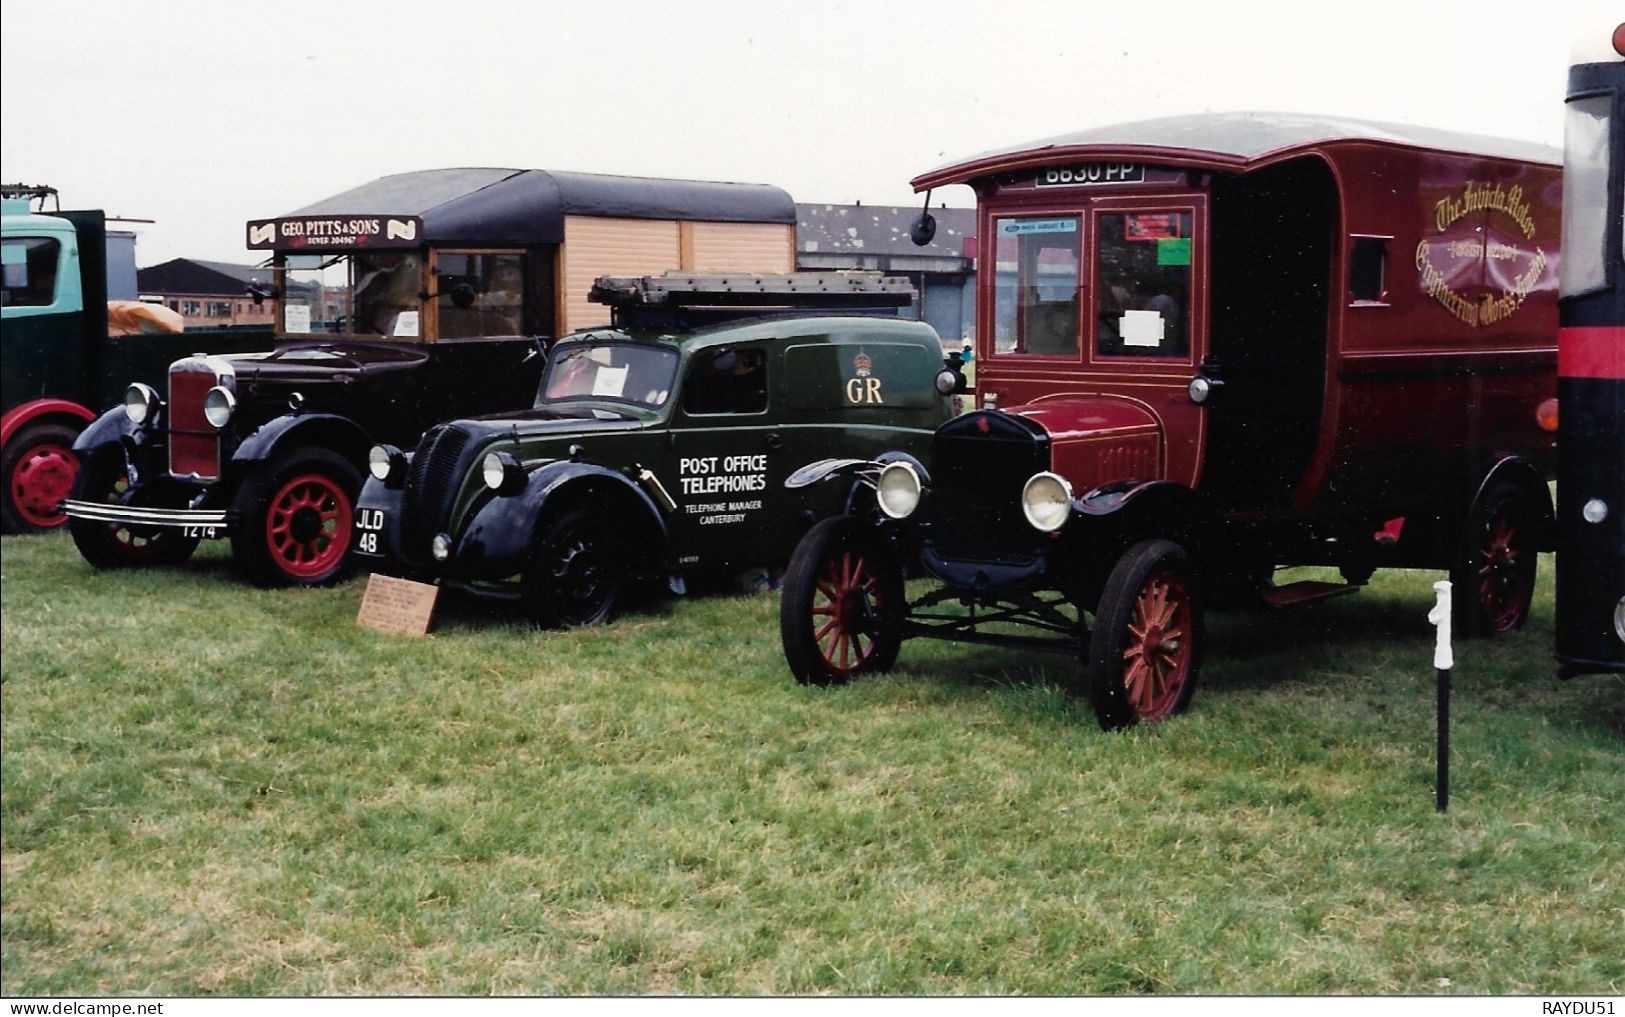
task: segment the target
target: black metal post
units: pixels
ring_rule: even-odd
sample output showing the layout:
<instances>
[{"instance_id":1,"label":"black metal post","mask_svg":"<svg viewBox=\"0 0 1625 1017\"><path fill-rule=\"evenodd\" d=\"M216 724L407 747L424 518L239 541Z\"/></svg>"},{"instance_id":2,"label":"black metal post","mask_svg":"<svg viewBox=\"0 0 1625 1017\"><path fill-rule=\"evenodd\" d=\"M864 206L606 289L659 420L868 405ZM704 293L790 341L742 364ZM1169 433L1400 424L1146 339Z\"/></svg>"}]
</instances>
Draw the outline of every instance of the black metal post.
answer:
<instances>
[{"instance_id":1,"label":"black metal post","mask_svg":"<svg viewBox=\"0 0 1625 1017\"><path fill-rule=\"evenodd\" d=\"M1437 738L1436 743L1437 763L1436 786L1436 810L1441 813L1447 812L1449 797L1449 724L1451 668L1439 668L1437 672Z\"/></svg>"}]
</instances>

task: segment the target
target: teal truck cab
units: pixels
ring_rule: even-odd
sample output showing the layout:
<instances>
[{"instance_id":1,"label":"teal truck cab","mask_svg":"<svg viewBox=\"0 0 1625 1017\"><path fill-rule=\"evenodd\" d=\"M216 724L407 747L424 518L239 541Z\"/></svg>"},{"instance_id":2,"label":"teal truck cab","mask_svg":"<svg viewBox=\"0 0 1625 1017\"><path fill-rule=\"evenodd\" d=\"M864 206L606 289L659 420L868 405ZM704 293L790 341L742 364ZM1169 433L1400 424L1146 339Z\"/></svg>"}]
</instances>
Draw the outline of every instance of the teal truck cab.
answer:
<instances>
[{"instance_id":1,"label":"teal truck cab","mask_svg":"<svg viewBox=\"0 0 1625 1017\"><path fill-rule=\"evenodd\" d=\"M680 594L694 575L728 575L785 562L799 535L820 518L842 512L858 487L796 490L784 484L793 465L827 457L905 458L923 455L960 379L945 367L938 336L928 325L889 317L807 312L806 307L859 307L908 289L905 281L809 273L798 276L700 280L676 278L599 281L599 297L617 306L614 326L575 333L554 344L534 407L523 411L441 424L427 432L412 453L385 445L371 449L370 477L357 504L355 544L372 568L517 601L539 625L590 625L608 618L624 590L637 579L661 581ZM711 303L711 314L647 315L640 311L693 301ZM763 317L762 310L791 305L803 313Z\"/></svg>"},{"instance_id":2,"label":"teal truck cab","mask_svg":"<svg viewBox=\"0 0 1625 1017\"><path fill-rule=\"evenodd\" d=\"M193 330L173 335L109 336L107 311L109 264L115 258L134 277L133 247L109 254L106 216L99 210L36 212L33 202L56 197L54 188L7 184L3 189L3 287L0 291L0 314L4 321L3 367L0 371L0 476L5 481L0 516L6 532L35 532L60 527L67 519L58 504L69 492L80 462L72 449L77 434L103 410L120 399L131 380L157 384L171 361L198 348L233 350L262 349L270 345L271 332L264 328Z\"/></svg>"}]
</instances>

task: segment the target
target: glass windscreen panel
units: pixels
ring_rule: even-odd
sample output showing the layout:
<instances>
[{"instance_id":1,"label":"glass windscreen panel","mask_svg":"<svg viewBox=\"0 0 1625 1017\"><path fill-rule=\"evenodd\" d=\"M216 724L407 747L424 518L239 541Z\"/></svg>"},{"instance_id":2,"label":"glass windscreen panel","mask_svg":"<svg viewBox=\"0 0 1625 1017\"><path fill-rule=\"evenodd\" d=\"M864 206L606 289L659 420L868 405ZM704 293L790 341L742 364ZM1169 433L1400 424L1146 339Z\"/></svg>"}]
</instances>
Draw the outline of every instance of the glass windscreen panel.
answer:
<instances>
[{"instance_id":1,"label":"glass windscreen panel","mask_svg":"<svg viewBox=\"0 0 1625 1017\"><path fill-rule=\"evenodd\" d=\"M442 339L490 336L514 336L522 334L523 282L523 254L441 252L437 255L436 292L438 322L437 337Z\"/></svg>"},{"instance_id":2,"label":"glass windscreen panel","mask_svg":"<svg viewBox=\"0 0 1625 1017\"><path fill-rule=\"evenodd\" d=\"M1079 347L1080 228L1077 216L1050 216L1025 218L995 218L994 354L1077 357Z\"/></svg>"},{"instance_id":3,"label":"glass windscreen panel","mask_svg":"<svg viewBox=\"0 0 1625 1017\"><path fill-rule=\"evenodd\" d=\"M411 341L423 338L423 256L416 251L345 254L331 257L297 255L281 258L281 331L290 336L341 334L390 338Z\"/></svg>"},{"instance_id":4,"label":"glass windscreen panel","mask_svg":"<svg viewBox=\"0 0 1625 1017\"><path fill-rule=\"evenodd\" d=\"M1190 350L1190 310L1193 213L1189 211L1103 212L1095 217L1098 250L1095 276L1098 310L1095 351L1097 356L1187 358Z\"/></svg>"},{"instance_id":5,"label":"glass windscreen panel","mask_svg":"<svg viewBox=\"0 0 1625 1017\"><path fill-rule=\"evenodd\" d=\"M1570 101L1566 110L1562 248L1560 263L1560 291L1564 296L1602 287L1606 281L1606 241L1607 207L1609 116L1614 95L1606 94Z\"/></svg>"},{"instance_id":6,"label":"glass windscreen panel","mask_svg":"<svg viewBox=\"0 0 1625 1017\"><path fill-rule=\"evenodd\" d=\"M537 402L538 407L570 401L603 401L629 404L646 408L657 408L665 404L671 395L678 362L677 352L670 348L622 342L618 343L570 343L557 345L552 352Z\"/></svg>"},{"instance_id":7,"label":"glass windscreen panel","mask_svg":"<svg viewBox=\"0 0 1625 1017\"><path fill-rule=\"evenodd\" d=\"M3 291L0 296L5 306L25 306L42 307L51 305L55 299L57 269L60 259L61 245L56 239L42 237L5 238L3 245Z\"/></svg>"}]
</instances>

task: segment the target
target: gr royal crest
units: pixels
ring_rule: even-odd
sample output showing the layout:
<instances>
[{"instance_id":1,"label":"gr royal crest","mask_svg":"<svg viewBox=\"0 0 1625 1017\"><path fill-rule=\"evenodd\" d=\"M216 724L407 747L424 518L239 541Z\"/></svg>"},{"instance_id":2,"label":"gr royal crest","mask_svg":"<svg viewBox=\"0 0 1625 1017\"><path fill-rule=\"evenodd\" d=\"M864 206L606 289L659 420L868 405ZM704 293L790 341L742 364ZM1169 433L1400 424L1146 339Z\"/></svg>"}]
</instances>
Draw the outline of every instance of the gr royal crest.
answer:
<instances>
[{"instance_id":1,"label":"gr royal crest","mask_svg":"<svg viewBox=\"0 0 1625 1017\"><path fill-rule=\"evenodd\" d=\"M860 350L853 359L854 376L845 382L845 395L848 402L857 405L877 405L884 404L880 379L872 375L873 362L867 352Z\"/></svg>"}]
</instances>

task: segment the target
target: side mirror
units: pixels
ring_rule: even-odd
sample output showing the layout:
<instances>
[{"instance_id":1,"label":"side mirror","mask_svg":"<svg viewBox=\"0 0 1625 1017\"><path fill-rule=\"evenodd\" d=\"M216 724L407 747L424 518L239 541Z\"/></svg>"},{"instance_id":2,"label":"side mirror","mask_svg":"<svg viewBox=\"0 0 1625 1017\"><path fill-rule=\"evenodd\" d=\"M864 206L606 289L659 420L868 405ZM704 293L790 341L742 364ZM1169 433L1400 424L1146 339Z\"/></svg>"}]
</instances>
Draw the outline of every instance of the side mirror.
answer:
<instances>
[{"instance_id":1,"label":"side mirror","mask_svg":"<svg viewBox=\"0 0 1625 1017\"><path fill-rule=\"evenodd\" d=\"M466 309L473 306L477 295L472 285L466 282L455 284L450 293L450 298L455 308Z\"/></svg>"},{"instance_id":2,"label":"side mirror","mask_svg":"<svg viewBox=\"0 0 1625 1017\"><path fill-rule=\"evenodd\" d=\"M255 306L261 306L269 298L275 298L278 294L276 287L264 287L251 283L247 288L246 292Z\"/></svg>"},{"instance_id":3,"label":"side mirror","mask_svg":"<svg viewBox=\"0 0 1625 1017\"><path fill-rule=\"evenodd\" d=\"M923 210L913 223L910 230L910 238L915 245L922 247L929 245L934 238L937 224L935 218L927 211Z\"/></svg>"}]
</instances>

